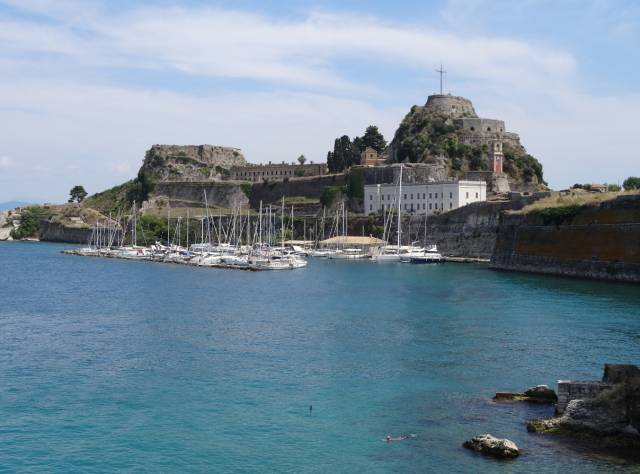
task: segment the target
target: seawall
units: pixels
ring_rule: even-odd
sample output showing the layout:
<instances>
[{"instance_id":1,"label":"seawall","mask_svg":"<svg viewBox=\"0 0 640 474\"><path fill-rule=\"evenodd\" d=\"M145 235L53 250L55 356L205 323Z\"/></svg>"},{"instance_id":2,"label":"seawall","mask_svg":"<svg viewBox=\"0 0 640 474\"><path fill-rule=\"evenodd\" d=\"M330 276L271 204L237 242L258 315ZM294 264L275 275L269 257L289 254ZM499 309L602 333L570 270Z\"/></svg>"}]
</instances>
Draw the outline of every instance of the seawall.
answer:
<instances>
[{"instance_id":1,"label":"seawall","mask_svg":"<svg viewBox=\"0 0 640 474\"><path fill-rule=\"evenodd\" d=\"M491 263L492 269L509 270L618 281L640 282L640 195L624 195L598 205L584 206L561 216L540 212L531 212L527 214L505 213L501 216Z\"/></svg>"},{"instance_id":2,"label":"seawall","mask_svg":"<svg viewBox=\"0 0 640 474\"><path fill-rule=\"evenodd\" d=\"M40 223L40 230L39 239L42 241L71 243L78 244L87 244L91 236L92 230L90 227L75 227L65 226L59 223L46 220L42 220Z\"/></svg>"},{"instance_id":3,"label":"seawall","mask_svg":"<svg viewBox=\"0 0 640 474\"><path fill-rule=\"evenodd\" d=\"M447 256L490 259L495 246L500 215L503 211L520 209L533 201L535 197L519 197L508 201L482 202L474 203L440 215L429 217L427 224L427 242L437 244L439 251ZM419 229L416 238L423 240L419 235Z\"/></svg>"}]
</instances>

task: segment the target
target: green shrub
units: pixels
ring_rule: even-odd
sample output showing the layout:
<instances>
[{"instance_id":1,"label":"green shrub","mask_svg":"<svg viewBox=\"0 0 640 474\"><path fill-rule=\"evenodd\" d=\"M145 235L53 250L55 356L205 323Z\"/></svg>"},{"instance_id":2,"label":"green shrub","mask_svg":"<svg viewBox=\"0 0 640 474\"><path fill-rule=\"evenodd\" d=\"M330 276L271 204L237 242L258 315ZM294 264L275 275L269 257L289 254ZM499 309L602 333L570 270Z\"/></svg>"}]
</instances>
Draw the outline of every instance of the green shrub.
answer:
<instances>
[{"instance_id":1,"label":"green shrub","mask_svg":"<svg viewBox=\"0 0 640 474\"><path fill-rule=\"evenodd\" d=\"M252 185L249 183L242 183L241 185L240 183L240 188L247 198L250 198L252 190Z\"/></svg>"},{"instance_id":2,"label":"green shrub","mask_svg":"<svg viewBox=\"0 0 640 474\"><path fill-rule=\"evenodd\" d=\"M536 211L542 218L545 225L553 224L558 225L573 220L580 211L582 206L573 204L559 207L549 207Z\"/></svg>"},{"instance_id":3,"label":"green shrub","mask_svg":"<svg viewBox=\"0 0 640 474\"><path fill-rule=\"evenodd\" d=\"M349 172L346 193L348 197L353 198L364 199L364 180L363 173L362 169L354 169Z\"/></svg>"},{"instance_id":4,"label":"green shrub","mask_svg":"<svg viewBox=\"0 0 640 474\"><path fill-rule=\"evenodd\" d=\"M44 208L39 206L33 206L21 210L20 227L11 231L11 235L13 239L35 238L39 237L40 229L40 221L47 219L51 216L51 212Z\"/></svg>"},{"instance_id":5,"label":"green shrub","mask_svg":"<svg viewBox=\"0 0 640 474\"><path fill-rule=\"evenodd\" d=\"M640 189L640 177L629 177L623 182L623 186L625 190L630 191L628 190Z\"/></svg>"},{"instance_id":6,"label":"green shrub","mask_svg":"<svg viewBox=\"0 0 640 474\"><path fill-rule=\"evenodd\" d=\"M340 187L332 186L327 186L323 188L320 198L320 203L325 207L331 207L335 201L336 197L341 191Z\"/></svg>"}]
</instances>

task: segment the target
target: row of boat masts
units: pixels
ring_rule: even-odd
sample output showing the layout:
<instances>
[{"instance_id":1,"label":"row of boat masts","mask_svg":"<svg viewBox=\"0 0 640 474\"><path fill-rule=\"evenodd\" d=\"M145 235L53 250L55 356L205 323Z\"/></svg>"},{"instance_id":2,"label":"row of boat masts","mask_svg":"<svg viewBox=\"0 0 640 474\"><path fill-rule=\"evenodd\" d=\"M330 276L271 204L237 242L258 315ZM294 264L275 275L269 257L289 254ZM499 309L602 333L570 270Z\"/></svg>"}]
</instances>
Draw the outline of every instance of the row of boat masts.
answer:
<instances>
[{"instance_id":1,"label":"row of boat masts","mask_svg":"<svg viewBox=\"0 0 640 474\"><path fill-rule=\"evenodd\" d=\"M131 215L123 219L110 217L105 223L99 222L94 227L87 247L70 252L81 255L168 262L202 266L263 270L273 270L303 268L307 265L306 257L354 260L371 258L374 262L439 263L445 260L438 252L436 246L401 245L401 210L400 201L402 181L402 169L399 180L397 241L396 245L372 245L366 251L359 247L350 245L350 239L347 235L348 215L343 201L331 219L329 239L334 241L330 248L320 248L320 238L325 241L325 221L327 217L323 208L320 233L316 224L313 234L316 240L306 241L306 220L303 226L303 240L298 246L290 242L295 233L293 205L289 220L290 226L285 224L285 201L283 197L280 209L271 205L265 206L261 202L257 218L239 208L235 208L231 215L212 215L209 210L205 191L206 215L199 218L199 229L190 227L189 213L185 223L181 217L177 217L172 227L170 211L167 216L167 244L155 241L152 245L138 246L138 230L145 242L144 229L138 225L135 201ZM384 242L389 239L391 231L392 206L384 216ZM427 228L425 215L425 241ZM183 223L187 229L183 236ZM287 241L288 232L291 238Z\"/></svg>"}]
</instances>

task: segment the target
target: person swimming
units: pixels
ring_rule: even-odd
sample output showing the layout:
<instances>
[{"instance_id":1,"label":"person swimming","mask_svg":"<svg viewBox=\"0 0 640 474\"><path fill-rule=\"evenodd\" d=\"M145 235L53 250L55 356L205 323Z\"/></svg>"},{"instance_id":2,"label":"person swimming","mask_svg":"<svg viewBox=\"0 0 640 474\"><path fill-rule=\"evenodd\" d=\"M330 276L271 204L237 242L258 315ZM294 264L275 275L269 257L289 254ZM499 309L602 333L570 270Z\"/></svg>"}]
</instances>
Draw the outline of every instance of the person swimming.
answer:
<instances>
[{"instance_id":1,"label":"person swimming","mask_svg":"<svg viewBox=\"0 0 640 474\"><path fill-rule=\"evenodd\" d=\"M418 436L414 434L406 435L402 435L394 437L389 434L385 436L384 440L387 442L398 441L402 441L411 438L415 438Z\"/></svg>"}]
</instances>

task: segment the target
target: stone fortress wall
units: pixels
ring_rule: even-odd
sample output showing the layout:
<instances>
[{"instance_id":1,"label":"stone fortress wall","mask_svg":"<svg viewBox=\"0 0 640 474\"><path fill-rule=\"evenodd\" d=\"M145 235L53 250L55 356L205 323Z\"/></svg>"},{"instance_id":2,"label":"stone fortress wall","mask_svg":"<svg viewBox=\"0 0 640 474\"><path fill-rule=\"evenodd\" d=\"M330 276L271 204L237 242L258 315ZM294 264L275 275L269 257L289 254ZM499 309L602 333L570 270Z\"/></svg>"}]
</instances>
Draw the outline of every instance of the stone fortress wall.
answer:
<instances>
[{"instance_id":1,"label":"stone fortress wall","mask_svg":"<svg viewBox=\"0 0 640 474\"><path fill-rule=\"evenodd\" d=\"M454 119L465 117L478 117L470 100L463 97L448 95L433 94L429 96L425 107L437 113L448 116Z\"/></svg>"},{"instance_id":2,"label":"stone fortress wall","mask_svg":"<svg viewBox=\"0 0 640 474\"><path fill-rule=\"evenodd\" d=\"M640 195L620 195L611 201L606 201L597 206L582 206L574 215L555 219L536 212L525 214L506 213L501 216L496 242L491 261L491 267L497 269L632 282L640 283Z\"/></svg>"},{"instance_id":3,"label":"stone fortress wall","mask_svg":"<svg viewBox=\"0 0 640 474\"><path fill-rule=\"evenodd\" d=\"M268 181L281 181L285 179L293 179L302 177L317 176L324 176L327 172L327 168L326 163L317 164L312 161L308 164L290 163L283 162L279 164L274 164L270 162L267 164L247 164L240 166L231 167L229 179L243 181L257 182L265 180Z\"/></svg>"}]
</instances>

